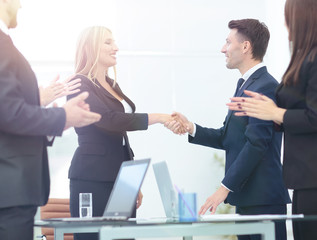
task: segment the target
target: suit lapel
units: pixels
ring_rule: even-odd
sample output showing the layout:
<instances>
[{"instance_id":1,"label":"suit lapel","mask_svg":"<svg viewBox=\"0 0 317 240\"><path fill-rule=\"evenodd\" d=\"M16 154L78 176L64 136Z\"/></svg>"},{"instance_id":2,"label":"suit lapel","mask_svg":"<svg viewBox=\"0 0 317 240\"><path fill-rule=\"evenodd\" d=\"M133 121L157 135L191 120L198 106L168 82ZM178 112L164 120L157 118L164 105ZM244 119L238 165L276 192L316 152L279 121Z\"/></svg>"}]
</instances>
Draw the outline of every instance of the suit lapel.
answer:
<instances>
[{"instance_id":1,"label":"suit lapel","mask_svg":"<svg viewBox=\"0 0 317 240\"><path fill-rule=\"evenodd\" d=\"M265 72L267 72L267 68L266 67L262 67L260 68L252 74L242 87L239 90L236 95L238 97L240 97L244 95L244 90L247 90L261 75ZM231 110L229 110L225 120L224 131L224 133L226 133L227 127L231 117L233 113L233 111Z\"/></svg>"}]
</instances>

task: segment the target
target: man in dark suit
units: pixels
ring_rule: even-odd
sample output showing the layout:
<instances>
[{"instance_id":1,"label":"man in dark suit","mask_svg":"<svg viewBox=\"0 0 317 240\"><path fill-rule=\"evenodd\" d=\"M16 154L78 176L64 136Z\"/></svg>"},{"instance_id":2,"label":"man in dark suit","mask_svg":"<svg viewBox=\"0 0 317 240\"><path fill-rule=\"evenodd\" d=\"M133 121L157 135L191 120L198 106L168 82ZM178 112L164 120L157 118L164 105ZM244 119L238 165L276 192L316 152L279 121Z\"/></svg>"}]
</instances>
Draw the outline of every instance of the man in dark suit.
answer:
<instances>
[{"instance_id":1,"label":"man in dark suit","mask_svg":"<svg viewBox=\"0 0 317 240\"><path fill-rule=\"evenodd\" d=\"M0 0L0 117L0 240L32 240L34 217L38 206L43 205L47 202L50 184L47 153L46 147L49 143L47 136L60 136L64 130L72 126L82 127L100 120L100 115L89 111L89 107L84 101L88 96L87 92L82 94L66 103L62 108L53 108L45 109L40 107L39 92L36 77L29 64L19 51L14 46L8 34L8 29L16 27L17 23L16 17L20 4L19 0Z\"/></svg>"},{"instance_id":2,"label":"man in dark suit","mask_svg":"<svg viewBox=\"0 0 317 240\"><path fill-rule=\"evenodd\" d=\"M236 207L236 213L241 214L286 214L286 204L291 201L282 179L282 169L280 159L281 134L273 131L273 121L263 121L249 117L236 117L230 110L226 117L224 124L220 129L204 128L187 120L185 116L179 113L173 114L184 126L189 135L189 142L192 143L225 150L226 154L226 161L225 176L219 189L209 197L201 208L198 214L204 214L209 209L211 213L215 213L217 206L224 201ZM229 26L231 30L221 51L226 57L227 68L239 70L242 76L238 83L235 96L243 96L246 89L262 93L274 99L274 92L278 82L270 75L262 62L267 48L270 34L266 26L257 20L251 19L229 21ZM286 231L285 222L277 222L276 227L276 235L278 240L286 239ZM182 133L177 127L177 122L171 122L167 127L171 129L176 133ZM259 234L249 236L238 236L239 239L260 239Z\"/></svg>"}]
</instances>

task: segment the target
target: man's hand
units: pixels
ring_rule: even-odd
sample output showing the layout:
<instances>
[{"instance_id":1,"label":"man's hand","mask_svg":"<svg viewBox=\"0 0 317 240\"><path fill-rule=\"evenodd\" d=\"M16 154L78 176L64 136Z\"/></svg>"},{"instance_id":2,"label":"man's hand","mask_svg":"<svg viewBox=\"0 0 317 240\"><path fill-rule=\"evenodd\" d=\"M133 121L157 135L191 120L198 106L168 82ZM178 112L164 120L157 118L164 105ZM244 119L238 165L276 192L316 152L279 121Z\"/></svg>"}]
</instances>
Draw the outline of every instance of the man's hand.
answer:
<instances>
[{"instance_id":1,"label":"man's hand","mask_svg":"<svg viewBox=\"0 0 317 240\"><path fill-rule=\"evenodd\" d=\"M141 206L143 198L143 195L141 191L140 190L137 198L136 206L136 210L137 209Z\"/></svg>"},{"instance_id":2,"label":"man's hand","mask_svg":"<svg viewBox=\"0 0 317 240\"><path fill-rule=\"evenodd\" d=\"M39 88L40 98L40 102L41 106L46 106L55 100L61 97L73 94L79 92L80 90L79 88L81 84L80 81L81 81L79 78L71 80L74 76L73 75L69 77L63 81L58 81L59 79L59 75L58 75L51 81L49 86L45 87L45 88L41 86Z\"/></svg>"},{"instance_id":3,"label":"man's hand","mask_svg":"<svg viewBox=\"0 0 317 240\"><path fill-rule=\"evenodd\" d=\"M192 134L193 132L194 126L193 128L193 123L189 121L188 120L183 114L176 112L172 113L173 121L165 122L164 125L167 128L173 132L173 133L181 135L187 133L188 133Z\"/></svg>"},{"instance_id":4,"label":"man's hand","mask_svg":"<svg viewBox=\"0 0 317 240\"><path fill-rule=\"evenodd\" d=\"M201 215L205 214L208 208L212 215L213 214L215 213L218 206L221 203L226 199L229 193L229 190L222 186L214 193L214 194L209 197L208 197L206 201L200 209L199 211L199 215Z\"/></svg>"},{"instance_id":5,"label":"man's hand","mask_svg":"<svg viewBox=\"0 0 317 240\"><path fill-rule=\"evenodd\" d=\"M101 115L97 113L90 112L89 105L84 102L85 98L86 100L88 96L88 92L84 92L66 102L63 107L65 109L66 115L66 121L65 125L64 130L68 129L70 127L81 127L89 125L99 121L101 119Z\"/></svg>"}]
</instances>

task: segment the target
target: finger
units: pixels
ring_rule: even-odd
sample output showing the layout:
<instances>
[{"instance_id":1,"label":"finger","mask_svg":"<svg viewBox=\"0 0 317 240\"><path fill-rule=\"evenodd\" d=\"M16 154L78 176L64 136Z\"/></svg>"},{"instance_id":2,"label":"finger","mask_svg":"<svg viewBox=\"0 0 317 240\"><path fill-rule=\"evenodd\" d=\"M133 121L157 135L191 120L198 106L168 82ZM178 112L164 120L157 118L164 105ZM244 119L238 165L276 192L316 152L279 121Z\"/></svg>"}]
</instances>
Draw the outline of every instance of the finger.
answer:
<instances>
[{"instance_id":1,"label":"finger","mask_svg":"<svg viewBox=\"0 0 317 240\"><path fill-rule=\"evenodd\" d=\"M186 131L187 133L190 129L190 123L185 123L187 124L184 124L185 129L186 127Z\"/></svg>"},{"instance_id":2,"label":"finger","mask_svg":"<svg viewBox=\"0 0 317 240\"><path fill-rule=\"evenodd\" d=\"M66 84L76 76L76 74L73 74L71 75L64 80L63 82Z\"/></svg>"},{"instance_id":3,"label":"finger","mask_svg":"<svg viewBox=\"0 0 317 240\"><path fill-rule=\"evenodd\" d=\"M101 115L96 113L91 112L83 110L81 110L85 113L82 114L81 121L78 125L79 125L78 127L86 126L99 121L101 117Z\"/></svg>"},{"instance_id":4,"label":"finger","mask_svg":"<svg viewBox=\"0 0 317 240\"><path fill-rule=\"evenodd\" d=\"M57 86L53 86L52 91L53 89L54 95L58 95L63 93L65 89L65 87L63 85L59 84L55 85Z\"/></svg>"},{"instance_id":5,"label":"finger","mask_svg":"<svg viewBox=\"0 0 317 240\"><path fill-rule=\"evenodd\" d=\"M90 105L84 101L82 101L78 103L78 106L82 108L83 109L88 110L86 111L90 111Z\"/></svg>"},{"instance_id":6,"label":"finger","mask_svg":"<svg viewBox=\"0 0 317 240\"><path fill-rule=\"evenodd\" d=\"M243 108L242 103L236 103L232 104L227 104L227 105L229 109L229 110L234 111L245 111L245 108Z\"/></svg>"},{"instance_id":7,"label":"finger","mask_svg":"<svg viewBox=\"0 0 317 240\"><path fill-rule=\"evenodd\" d=\"M199 211L199 215L204 215L206 213L207 209L206 208L202 206L200 210Z\"/></svg>"},{"instance_id":8,"label":"finger","mask_svg":"<svg viewBox=\"0 0 317 240\"><path fill-rule=\"evenodd\" d=\"M178 112L174 112L170 115L173 117L179 117L179 113Z\"/></svg>"},{"instance_id":9,"label":"finger","mask_svg":"<svg viewBox=\"0 0 317 240\"><path fill-rule=\"evenodd\" d=\"M182 127L180 127L179 129L178 127L177 134L179 135L183 135L188 132L187 129L186 129Z\"/></svg>"},{"instance_id":10,"label":"finger","mask_svg":"<svg viewBox=\"0 0 317 240\"><path fill-rule=\"evenodd\" d=\"M257 113L248 112L244 111L245 112L237 112L233 114L236 116L241 116L239 117L243 116L247 116L260 119L265 120L267 120L267 118L263 117Z\"/></svg>"},{"instance_id":11,"label":"finger","mask_svg":"<svg viewBox=\"0 0 317 240\"><path fill-rule=\"evenodd\" d=\"M164 124L165 127L169 129L169 127L172 123L173 122L175 121L166 121Z\"/></svg>"},{"instance_id":12,"label":"finger","mask_svg":"<svg viewBox=\"0 0 317 240\"><path fill-rule=\"evenodd\" d=\"M244 90L244 93L249 96L254 97L258 97L259 95L259 93L252 91L248 90Z\"/></svg>"},{"instance_id":13,"label":"finger","mask_svg":"<svg viewBox=\"0 0 317 240\"><path fill-rule=\"evenodd\" d=\"M245 94L249 96L250 96L255 99L268 101L272 100L270 98L266 96L261 93L259 93L247 90L244 90Z\"/></svg>"},{"instance_id":14,"label":"finger","mask_svg":"<svg viewBox=\"0 0 317 240\"><path fill-rule=\"evenodd\" d=\"M174 122L170 127L169 129L174 132L178 132L177 131L180 127L181 126L178 122Z\"/></svg>"},{"instance_id":15,"label":"finger","mask_svg":"<svg viewBox=\"0 0 317 240\"><path fill-rule=\"evenodd\" d=\"M89 94L86 90L85 92L83 92L78 95L74 98L72 99L75 99L75 102L78 102L86 100L88 98Z\"/></svg>"},{"instance_id":16,"label":"finger","mask_svg":"<svg viewBox=\"0 0 317 240\"><path fill-rule=\"evenodd\" d=\"M213 214L215 214L217 207L217 205L213 205L210 209L210 213Z\"/></svg>"},{"instance_id":17,"label":"finger","mask_svg":"<svg viewBox=\"0 0 317 240\"><path fill-rule=\"evenodd\" d=\"M64 82L67 86L71 86L81 82L81 79L79 78L75 78L77 79L74 79L70 81L70 78L69 80Z\"/></svg>"},{"instance_id":18,"label":"finger","mask_svg":"<svg viewBox=\"0 0 317 240\"><path fill-rule=\"evenodd\" d=\"M173 130L175 125L177 124L177 122L173 120L174 121L166 122L166 124L164 124L164 126L171 130Z\"/></svg>"},{"instance_id":19,"label":"finger","mask_svg":"<svg viewBox=\"0 0 317 240\"><path fill-rule=\"evenodd\" d=\"M182 132L181 126L179 124L178 126L174 126L173 130L172 128L171 130L176 134L181 134Z\"/></svg>"},{"instance_id":20,"label":"finger","mask_svg":"<svg viewBox=\"0 0 317 240\"><path fill-rule=\"evenodd\" d=\"M137 202L137 208L139 208L142 204L142 198L139 198Z\"/></svg>"},{"instance_id":21,"label":"finger","mask_svg":"<svg viewBox=\"0 0 317 240\"><path fill-rule=\"evenodd\" d=\"M55 102L53 102L53 108L57 108L58 106L59 105Z\"/></svg>"},{"instance_id":22,"label":"finger","mask_svg":"<svg viewBox=\"0 0 317 240\"><path fill-rule=\"evenodd\" d=\"M201 215L205 214L207 210L208 210L211 205L212 204L210 204L206 201L204 205L202 205L201 209L200 207L199 214Z\"/></svg>"},{"instance_id":23,"label":"finger","mask_svg":"<svg viewBox=\"0 0 317 240\"><path fill-rule=\"evenodd\" d=\"M66 89L68 89L68 91L74 90L75 89L81 86L81 83L75 83L77 84L73 83L68 85L67 84Z\"/></svg>"},{"instance_id":24,"label":"finger","mask_svg":"<svg viewBox=\"0 0 317 240\"><path fill-rule=\"evenodd\" d=\"M231 102L229 103L241 102L245 102L245 98L243 97L234 97L230 98L230 100Z\"/></svg>"},{"instance_id":25,"label":"finger","mask_svg":"<svg viewBox=\"0 0 317 240\"><path fill-rule=\"evenodd\" d=\"M64 96L70 95L80 92L80 89L76 89L71 91L66 92Z\"/></svg>"},{"instance_id":26,"label":"finger","mask_svg":"<svg viewBox=\"0 0 317 240\"><path fill-rule=\"evenodd\" d=\"M81 107L87 111L90 111L90 105L89 104L85 104Z\"/></svg>"},{"instance_id":27,"label":"finger","mask_svg":"<svg viewBox=\"0 0 317 240\"><path fill-rule=\"evenodd\" d=\"M58 73L55 77L55 78L52 79L50 83L52 84L58 81L60 77L60 76Z\"/></svg>"},{"instance_id":28,"label":"finger","mask_svg":"<svg viewBox=\"0 0 317 240\"><path fill-rule=\"evenodd\" d=\"M56 82L51 84L51 88L54 90L62 89L63 90L65 86L64 85L64 84L60 82Z\"/></svg>"}]
</instances>

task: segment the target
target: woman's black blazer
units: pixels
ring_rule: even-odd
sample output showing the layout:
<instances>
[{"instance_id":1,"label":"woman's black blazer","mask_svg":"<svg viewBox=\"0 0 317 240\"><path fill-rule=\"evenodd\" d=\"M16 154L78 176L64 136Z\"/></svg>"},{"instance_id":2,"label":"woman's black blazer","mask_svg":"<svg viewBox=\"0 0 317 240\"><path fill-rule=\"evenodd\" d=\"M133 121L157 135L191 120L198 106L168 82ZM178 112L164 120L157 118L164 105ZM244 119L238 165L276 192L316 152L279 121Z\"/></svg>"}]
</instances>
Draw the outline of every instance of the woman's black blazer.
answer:
<instances>
[{"instance_id":1,"label":"woman's black blazer","mask_svg":"<svg viewBox=\"0 0 317 240\"><path fill-rule=\"evenodd\" d=\"M282 82L276 91L277 97L276 96L278 106L287 109L283 119L284 139L284 154L283 171L285 183L288 188L294 189L317 188L317 56L312 61L307 57L302 66L300 72L298 84L288 85L284 85Z\"/></svg>"},{"instance_id":2,"label":"woman's black blazer","mask_svg":"<svg viewBox=\"0 0 317 240\"><path fill-rule=\"evenodd\" d=\"M125 160L125 151L129 151L130 159L133 159L133 154L130 148L129 142L126 131L145 130L148 128L148 114L135 113L135 105L128 97L123 94L118 84L115 85L114 89L123 99L129 103L133 110L133 113L125 113L124 108L120 101L115 98L96 81L96 84L92 83L88 78L82 75L78 75L74 78L81 78L80 92L88 91L89 95L86 101L89 105L92 112L96 112L102 115L101 120L97 123L85 127L75 128L78 138L79 145L74 154L69 171L69 178L76 179L99 181L114 181L116 177L121 164ZM112 87L113 80L107 77L106 80ZM69 99L79 94L78 93L67 97ZM123 146L123 137L125 140L125 146Z\"/></svg>"}]
</instances>

